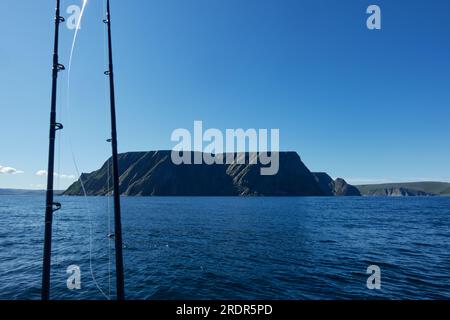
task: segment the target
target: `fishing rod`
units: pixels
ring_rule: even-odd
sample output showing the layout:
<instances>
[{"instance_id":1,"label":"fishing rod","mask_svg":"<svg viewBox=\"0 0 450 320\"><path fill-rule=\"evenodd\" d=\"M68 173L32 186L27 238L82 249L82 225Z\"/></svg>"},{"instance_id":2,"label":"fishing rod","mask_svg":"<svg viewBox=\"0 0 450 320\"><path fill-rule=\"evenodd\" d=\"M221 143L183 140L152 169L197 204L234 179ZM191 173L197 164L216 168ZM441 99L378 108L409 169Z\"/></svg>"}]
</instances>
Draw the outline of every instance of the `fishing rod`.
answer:
<instances>
[{"instance_id":1,"label":"fishing rod","mask_svg":"<svg viewBox=\"0 0 450 320\"><path fill-rule=\"evenodd\" d=\"M115 102L114 79L112 47L110 0L107 0L106 19L102 21L107 25L108 31L108 48L109 68L105 73L105 75L109 76L110 94L111 129L111 137L110 141L112 146L112 158L113 180L114 212L114 218L115 230L114 234L115 244L116 270L116 280L117 300L125 300L124 285L123 264L121 219L120 196L118 160L117 141L116 118Z\"/></svg>"},{"instance_id":2,"label":"fishing rod","mask_svg":"<svg viewBox=\"0 0 450 320\"><path fill-rule=\"evenodd\" d=\"M63 17L60 14L60 0L56 0L55 25L52 76L52 87L51 102L50 123L49 148L47 178L46 203L45 216L45 228L44 243L42 281L42 289L41 296L42 300L49 300L50 296L50 282L51 260L51 251L52 231L53 213L61 209L61 204L57 202L54 202L54 192L53 188L54 180L55 137L57 131L63 129L63 125L56 122L57 85L58 75L59 72L65 70L65 67L59 63L58 55L59 43L59 25L65 21Z\"/></svg>"}]
</instances>

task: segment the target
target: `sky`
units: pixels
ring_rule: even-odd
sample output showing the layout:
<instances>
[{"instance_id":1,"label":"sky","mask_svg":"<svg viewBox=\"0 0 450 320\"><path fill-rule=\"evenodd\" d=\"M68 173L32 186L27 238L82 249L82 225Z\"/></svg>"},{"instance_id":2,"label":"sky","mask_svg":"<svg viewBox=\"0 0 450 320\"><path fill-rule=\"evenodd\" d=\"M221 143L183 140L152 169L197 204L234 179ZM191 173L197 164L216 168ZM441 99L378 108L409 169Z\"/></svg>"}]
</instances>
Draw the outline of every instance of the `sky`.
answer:
<instances>
[{"instance_id":1,"label":"sky","mask_svg":"<svg viewBox=\"0 0 450 320\"><path fill-rule=\"evenodd\" d=\"M171 149L176 144L170 140L172 131L179 128L193 129L194 120L202 120L205 128L232 129L280 129L280 150L297 151L311 171L327 171L333 178L342 177L355 184L425 180L450 181L450 24L448 19L450 2L445 0L351 0L345 1L317 0L111 0L114 59L118 124L119 152ZM53 35L54 1L0 1L0 188L45 189L47 164ZM58 120L65 125L57 140L55 188L63 189L73 182L79 172L90 172L99 168L110 155L110 145L106 143L110 130L107 80L103 73L106 69L103 0L88 0L76 42L68 89L68 72L59 73L58 104ZM60 30L60 62L67 66L74 32L64 24ZM381 8L382 30L368 30L366 8L373 3ZM83 0L62 0L63 16L70 5L81 5Z\"/></svg>"}]
</instances>

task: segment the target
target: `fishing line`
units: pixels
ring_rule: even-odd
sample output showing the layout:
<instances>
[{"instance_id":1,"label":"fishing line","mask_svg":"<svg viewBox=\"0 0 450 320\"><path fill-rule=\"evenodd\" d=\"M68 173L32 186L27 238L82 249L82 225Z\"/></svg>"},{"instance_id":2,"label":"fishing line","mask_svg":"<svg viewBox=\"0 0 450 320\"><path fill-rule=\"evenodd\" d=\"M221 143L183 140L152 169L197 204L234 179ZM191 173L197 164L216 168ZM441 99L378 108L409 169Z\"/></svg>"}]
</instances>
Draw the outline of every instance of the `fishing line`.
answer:
<instances>
[{"instance_id":1,"label":"fishing line","mask_svg":"<svg viewBox=\"0 0 450 320\"><path fill-rule=\"evenodd\" d=\"M88 211L89 223L89 261L90 273L93 281L97 288L106 299L110 300L110 297L104 293L104 292L98 283L94 274L92 262L92 240L93 236L92 217L92 213L89 209L89 205L88 202L86 189L80 174L80 172L76 163L76 159L74 157L73 159L77 174L80 178L79 180L82 188L84 197L86 210Z\"/></svg>"},{"instance_id":2,"label":"fishing line","mask_svg":"<svg viewBox=\"0 0 450 320\"><path fill-rule=\"evenodd\" d=\"M72 159L83 193L85 204L86 211L88 212L89 224L89 266L91 277L95 285L101 294L108 300L111 298L107 295L105 293L100 286L97 281L93 270L92 257L92 242L93 238L92 213L89 207L86 190L78 165L73 148L71 136L69 130L68 136L70 151ZM83 0L83 4L77 24L71 47L68 69L67 78L68 76L67 85L67 99L66 103L68 122L70 123L71 116L70 115L70 80L72 63L73 59L73 55L79 30L80 28L82 18L87 4L87 0Z\"/></svg>"},{"instance_id":3,"label":"fishing line","mask_svg":"<svg viewBox=\"0 0 450 320\"><path fill-rule=\"evenodd\" d=\"M83 0L83 3L79 18L76 26L74 37L72 43L69 60L68 73L70 75L71 68L73 56L73 54L79 29L80 29L81 21L83 17L85 8L87 4L87 0ZM68 79L68 86L70 86L70 76Z\"/></svg>"}]
</instances>

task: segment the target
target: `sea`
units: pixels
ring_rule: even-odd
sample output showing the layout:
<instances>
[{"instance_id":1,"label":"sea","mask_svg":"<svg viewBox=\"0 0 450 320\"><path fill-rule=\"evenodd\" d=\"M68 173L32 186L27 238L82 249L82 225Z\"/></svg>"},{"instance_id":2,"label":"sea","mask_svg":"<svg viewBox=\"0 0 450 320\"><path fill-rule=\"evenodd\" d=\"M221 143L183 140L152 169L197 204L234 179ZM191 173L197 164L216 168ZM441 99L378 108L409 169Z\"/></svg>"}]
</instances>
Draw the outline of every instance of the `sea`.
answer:
<instances>
[{"instance_id":1,"label":"sea","mask_svg":"<svg viewBox=\"0 0 450 320\"><path fill-rule=\"evenodd\" d=\"M210 299L330 300L371 299L450 299L450 197L417 197L405 198L347 197L234 198L178 197L122 197L122 212L124 268L126 298L135 300ZM63 208L55 213L52 244L51 299L62 300L98 300L115 299L115 267L112 199L108 197L57 197ZM41 196L0 196L0 300L40 300L44 227L44 211L45 199ZM379 285L379 290L373 286L376 281ZM373 270L377 270L375 280Z\"/></svg>"}]
</instances>

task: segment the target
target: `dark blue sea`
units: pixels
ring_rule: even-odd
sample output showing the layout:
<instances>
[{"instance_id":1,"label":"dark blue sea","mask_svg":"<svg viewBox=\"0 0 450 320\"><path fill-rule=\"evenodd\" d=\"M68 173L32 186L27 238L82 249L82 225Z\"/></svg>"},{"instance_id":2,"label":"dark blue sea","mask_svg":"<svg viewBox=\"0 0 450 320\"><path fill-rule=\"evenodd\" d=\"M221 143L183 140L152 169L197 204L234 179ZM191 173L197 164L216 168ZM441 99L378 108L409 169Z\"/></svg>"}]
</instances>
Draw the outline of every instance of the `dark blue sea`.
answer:
<instances>
[{"instance_id":1,"label":"dark blue sea","mask_svg":"<svg viewBox=\"0 0 450 320\"><path fill-rule=\"evenodd\" d=\"M450 198L237 198L122 198L126 294L128 299L450 299ZM114 240L108 237L110 220L112 216L111 199L106 197L60 197L63 209L55 214L53 246L51 299L104 299L115 294L114 275ZM0 299L40 299L40 294L44 212L44 198L33 196L0 196ZM369 290L365 283L369 276L366 272L369 265L378 265L381 269L381 290ZM71 265L78 265L81 270L81 290L68 290L66 268Z\"/></svg>"}]
</instances>

